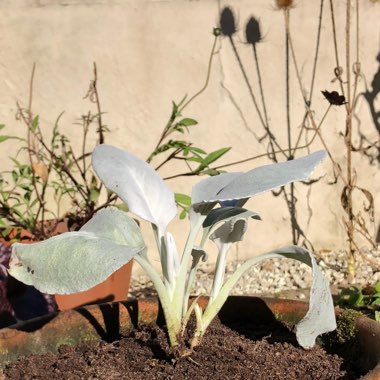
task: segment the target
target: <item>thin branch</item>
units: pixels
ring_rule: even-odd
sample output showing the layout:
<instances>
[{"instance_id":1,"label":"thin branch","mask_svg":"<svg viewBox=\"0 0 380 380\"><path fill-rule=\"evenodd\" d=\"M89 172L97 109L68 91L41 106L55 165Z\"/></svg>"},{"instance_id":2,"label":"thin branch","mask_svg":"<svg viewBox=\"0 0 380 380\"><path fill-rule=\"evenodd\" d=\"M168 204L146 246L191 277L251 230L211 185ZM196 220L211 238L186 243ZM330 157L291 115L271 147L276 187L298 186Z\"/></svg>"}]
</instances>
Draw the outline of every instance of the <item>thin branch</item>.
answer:
<instances>
[{"instance_id":1,"label":"thin branch","mask_svg":"<svg viewBox=\"0 0 380 380\"><path fill-rule=\"evenodd\" d=\"M340 85L341 91L343 96L345 96L345 92L343 84L343 81L341 77L343 68L340 66L339 59L337 40L336 28L335 19L335 15L333 3L333 0L330 0L330 11L331 15L332 27L334 46L335 57L336 63L336 67L334 71L337 79L338 79ZM346 105L345 104L347 110L348 108L347 103Z\"/></svg>"},{"instance_id":2,"label":"thin branch","mask_svg":"<svg viewBox=\"0 0 380 380\"><path fill-rule=\"evenodd\" d=\"M310 88L309 101L309 105L311 105L312 98L314 87L315 80L316 76L316 71L319 53L320 41L320 39L322 27L323 14L324 0L321 0L320 5L320 9L318 26L317 39L313 66L312 75L312 80Z\"/></svg>"},{"instance_id":3,"label":"thin branch","mask_svg":"<svg viewBox=\"0 0 380 380\"><path fill-rule=\"evenodd\" d=\"M104 127L102 121L102 113L101 109L99 96L97 88L97 82L98 78L97 73L97 69L96 62L93 62L93 67L94 77L92 85L94 94L95 101L97 108L98 113L97 117L98 121L99 144L103 144L105 140L104 135Z\"/></svg>"},{"instance_id":4,"label":"thin branch","mask_svg":"<svg viewBox=\"0 0 380 380\"><path fill-rule=\"evenodd\" d=\"M201 89L194 94L188 101L183 104L184 99L180 102L181 106L179 104L178 107L177 112L180 113L196 98L204 92L208 86L211 74L211 70L212 66L213 58L215 54L216 45L218 37L219 36L215 35L208 63L208 67L205 82ZM172 112L167 123L166 124L156 145L152 152L146 161L150 163L154 156L157 150L166 137L171 133L171 128L177 116L176 112Z\"/></svg>"},{"instance_id":5,"label":"thin branch","mask_svg":"<svg viewBox=\"0 0 380 380\"><path fill-rule=\"evenodd\" d=\"M218 37L216 36L215 35L208 63L208 67L205 82L202 88L196 93L186 102L179 108L179 112L182 112L191 102L205 91L208 86L211 74L211 70L213 58L215 54L215 50Z\"/></svg>"}]
</instances>

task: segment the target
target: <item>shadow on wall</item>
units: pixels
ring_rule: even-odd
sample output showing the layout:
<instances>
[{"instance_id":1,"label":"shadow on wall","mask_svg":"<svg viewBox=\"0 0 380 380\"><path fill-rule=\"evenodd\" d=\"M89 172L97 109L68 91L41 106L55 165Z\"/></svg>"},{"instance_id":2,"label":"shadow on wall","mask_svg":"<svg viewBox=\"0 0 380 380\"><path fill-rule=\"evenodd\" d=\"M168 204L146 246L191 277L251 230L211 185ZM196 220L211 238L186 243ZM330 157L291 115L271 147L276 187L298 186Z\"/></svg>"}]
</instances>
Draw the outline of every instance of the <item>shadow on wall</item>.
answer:
<instances>
[{"instance_id":1,"label":"shadow on wall","mask_svg":"<svg viewBox=\"0 0 380 380\"><path fill-rule=\"evenodd\" d=\"M380 109L376 107L376 99L379 105L380 97L380 51L376 58L379 63L377 72L375 74L370 84L371 88L366 88L366 91L361 94L364 97L368 104L372 119L377 131L379 136L380 141ZM380 243L380 223L377 230L376 243ZM377 159L380 164L380 145L378 140L378 148L377 146L378 152Z\"/></svg>"},{"instance_id":2,"label":"shadow on wall","mask_svg":"<svg viewBox=\"0 0 380 380\"><path fill-rule=\"evenodd\" d=\"M371 82L371 89L367 88L365 92L362 94L368 103L372 119L376 128L380 139L380 109L376 109L375 101L378 96L380 97L380 51L377 57L377 61L379 62L378 69L373 78ZM378 155L377 157L379 163L380 161L380 146L378 146Z\"/></svg>"},{"instance_id":3,"label":"shadow on wall","mask_svg":"<svg viewBox=\"0 0 380 380\"><path fill-rule=\"evenodd\" d=\"M300 132L295 132L294 123L291 119L291 100L289 82L291 81L290 58L291 47L289 43L290 35L287 28L284 36L285 42L284 54L285 72L284 85L286 93L286 117L287 141L283 142L276 138L275 132L272 128L266 107L271 105L267 102L264 94L266 89L264 85L259 62L260 54L260 43L264 42L259 19L253 16L249 17L245 25L244 48L251 48L254 68L257 82L257 90L253 88L247 74L246 65L240 55L240 48L236 45L236 41L239 28L236 22L235 12L233 8L226 6L220 10L219 19L219 25L221 34L231 46L238 66L242 75L242 82L247 88L259 122L254 129L247 125L247 129L259 143L264 146L268 158L275 162L294 159L297 149L308 147L315 138L308 139L304 137L307 133L306 122L309 116L306 111ZM301 244L313 250L313 245L309 240L298 220L297 213L297 199L293 183L277 192L271 192L275 196L282 196L287 205L290 219L292 239L293 244ZM369 83L365 85L365 91L357 95L353 108L355 108L357 100L363 97L369 105L370 113L375 127L380 137L380 111L379 107L380 93L380 51L376 58L379 63L378 69ZM361 153L369 159L370 164L374 165L377 160L380 164L380 139L376 141L370 141L367 135L360 130L361 119L359 115L353 115L357 122L360 142L358 147L351 146L352 151ZM315 76L320 48L320 35L322 31L323 7L323 0L321 0L320 5L319 23L317 33L313 73L310 79L310 85L301 86L309 89L308 93L302 93L307 109L312 106L315 83ZM232 102L236 103L230 90L222 82L222 87L227 93ZM376 242L380 242L380 224L377 228ZM304 146L301 142L301 135L305 139ZM371 233L371 241L374 237ZM313 183L302 183L308 185Z\"/></svg>"},{"instance_id":4,"label":"shadow on wall","mask_svg":"<svg viewBox=\"0 0 380 380\"><path fill-rule=\"evenodd\" d=\"M267 157L274 162L294 160L301 138L295 138L295 131L291 129L290 111L289 78L289 42L287 34L284 36L287 49L284 50L284 60L287 64L287 68L284 80L287 96L286 107L287 115L286 119L287 137L287 142L280 142L272 128L269 115L267 111L270 107L265 96L266 89L261 72L262 66L260 63L260 49L259 44L264 42L259 19L251 15L245 24L244 29L244 49L249 48L252 50L252 61L258 85L255 91L247 74L246 63L241 59L240 50L236 44L238 29L234 10L230 7L226 6L221 11L219 15L219 25L221 34L228 42L231 45L234 57L242 75L242 82L246 87L258 118L258 125L254 129L247 125L247 129L254 137L257 141L265 147ZM288 209L291 229L292 243L296 245L302 245L312 250L314 249L312 243L307 237L303 227L299 223L297 212L297 201L295 189L294 183L284 187L277 191L271 191L275 197L283 197ZM229 89L222 83L223 89L228 93L229 97L234 104L237 103ZM310 186L313 182L303 182L302 185ZM311 104L312 93L307 100Z\"/></svg>"},{"instance_id":5,"label":"shadow on wall","mask_svg":"<svg viewBox=\"0 0 380 380\"><path fill-rule=\"evenodd\" d=\"M378 105L376 109L376 101L379 105L380 95L380 51L376 58L379 63L377 71L373 77L370 86L368 87L366 81L365 84L366 90L358 95L357 102L362 96L368 104L369 109L373 122L378 134L379 138L375 143L369 141L367 137L360 131L360 117L357 115L355 115L356 121L358 122L360 139L360 143L357 149L363 152L369 159L372 164L375 158L371 155L367 154L367 150L373 146L377 147L377 162L380 162L380 109Z\"/></svg>"}]
</instances>

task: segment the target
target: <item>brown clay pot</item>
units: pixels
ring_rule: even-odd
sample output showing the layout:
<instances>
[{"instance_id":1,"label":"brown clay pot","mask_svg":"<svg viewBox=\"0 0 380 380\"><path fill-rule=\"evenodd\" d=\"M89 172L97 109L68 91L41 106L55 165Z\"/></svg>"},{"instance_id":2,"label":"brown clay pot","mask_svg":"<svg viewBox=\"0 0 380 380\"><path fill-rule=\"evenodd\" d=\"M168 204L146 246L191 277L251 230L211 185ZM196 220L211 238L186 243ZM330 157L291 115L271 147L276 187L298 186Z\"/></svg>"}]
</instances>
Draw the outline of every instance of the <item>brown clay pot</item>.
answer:
<instances>
[{"instance_id":1,"label":"brown clay pot","mask_svg":"<svg viewBox=\"0 0 380 380\"><path fill-rule=\"evenodd\" d=\"M127 299L131 277L132 267L132 261L131 261L115 272L103 282L86 291L78 293L66 295L60 295L56 294L55 298L57 305L60 310L66 310L75 308L81 306L91 304L102 303L107 302L122 301Z\"/></svg>"},{"instance_id":2,"label":"brown clay pot","mask_svg":"<svg viewBox=\"0 0 380 380\"><path fill-rule=\"evenodd\" d=\"M127 300L130 283L133 262L131 261L115 272L103 282L88 290L78 293L66 295L55 295L55 299L59 310L66 310L86 305L100 303ZM51 235L54 236L69 231L67 221L66 219L58 222L54 221L45 221L47 228L51 228ZM30 244L36 242L29 231L23 230L21 233L21 242L25 244ZM9 246L12 244L11 240L17 235L16 231L9 230L9 240L0 240L4 245Z\"/></svg>"},{"instance_id":3,"label":"brown clay pot","mask_svg":"<svg viewBox=\"0 0 380 380\"><path fill-rule=\"evenodd\" d=\"M101 339L109 341L115 340L122 334L130 330L140 322L151 323L160 318L157 300L143 300L138 301L133 300L89 306L34 319L24 323L0 330L0 366L13 361L20 357L34 353L55 352L61 344L76 344L84 340L97 340ZM291 323L298 321L307 312L307 304L303 302L277 299L237 296L229 297L219 314L221 321L226 324L235 322L266 323L278 318ZM355 328L361 355L355 359L363 369L371 371L361 379L363 380L380 380L380 324L364 316L360 316L356 321ZM200 303L204 308L207 298L201 298Z\"/></svg>"}]
</instances>

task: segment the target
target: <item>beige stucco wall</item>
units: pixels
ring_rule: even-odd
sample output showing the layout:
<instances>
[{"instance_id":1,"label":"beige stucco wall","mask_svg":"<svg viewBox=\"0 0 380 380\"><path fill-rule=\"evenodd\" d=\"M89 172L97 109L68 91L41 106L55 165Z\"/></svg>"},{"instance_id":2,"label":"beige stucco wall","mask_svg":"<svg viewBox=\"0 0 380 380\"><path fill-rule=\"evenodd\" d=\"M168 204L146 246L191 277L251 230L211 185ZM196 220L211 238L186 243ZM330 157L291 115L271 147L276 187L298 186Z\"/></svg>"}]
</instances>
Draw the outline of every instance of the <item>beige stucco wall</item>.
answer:
<instances>
[{"instance_id":1,"label":"beige stucco wall","mask_svg":"<svg viewBox=\"0 0 380 380\"><path fill-rule=\"evenodd\" d=\"M92 62L97 62L99 81L98 85L105 121L111 131L106 142L128 149L143 158L147 157L157 141L169 115L172 100L179 101L185 94L192 95L203 86L213 39L212 28L218 25L219 11L228 4L234 9L238 27L235 44L255 93L259 100L252 47L244 44L245 23L252 14L260 20L263 40L257 47L270 123L281 146L286 147L284 16L269 0L200 1L178 0L167 1L119 0L70 0L64 1L42 0L3 0L0 4L0 122L7 125L8 131L22 135L26 130L15 118L17 101L26 106L32 64L36 63L33 109L40 117L44 130L50 131L57 116L65 111L60 123L62 130L72 137L74 145L79 143L75 137L78 132L74 123L89 107L88 101L83 99L92 75ZM187 108L185 115L197 119L200 123L190 133L195 145L210 151L229 145L233 149L220 163L227 163L265 153L265 147L256 139L264 134L231 45L226 37L219 41L208 89ZM297 184L296 191L299 223L317 249L332 249L344 246L346 238L341 220L343 214L340 205L341 182L334 186L326 184L333 179L331 163L327 159L314 174L323 178L311 188ZM291 242L289 215L283 198L266 194L251 200L248 205L262 216L263 222L252 222L247 238L231 255L232 260ZM305 90L309 92L318 23L319 1L298 0L291 12L291 28L297 59ZM359 84L359 92L363 92L378 72L380 2L364 1L360 2L360 58L363 77ZM319 91L339 89L337 83L332 83L335 64L329 7L325 4L323 18L319 59L312 107L318 122L328 105ZM343 107L333 107L322 128L328 145L339 163L344 166L345 150L341 134L344 130L345 114ZM354 160L359 186L369 189L374 196L376 210L380 205L380 174L377 160L371 166L367 158L356 153ZM293 64L290 68L290 117L294 142L305 112ZM365 100L361 96L354 113L361 121L361 129L370 141L378 141L379 137ZM334 1L337 21L340 59L344 63L345 1ZM199 178L184 178L168 182L174 191L189 193L190 187ZM3 168L9 167L8 154L15 149L13 141L0 146L0 161ZM186 222L176 220L171 227L181 247L185 238ZM246 170L262 163L269 163L268 159L261 159L227 169L238 171ZM314 151L323 147L317 138L309 150ZM163 175L185 168L169 167L162 171ZM363 202L360 198L357 203L360 208ZM380 99L375 106L380 109Z\"/></svg>"}]
</instances>

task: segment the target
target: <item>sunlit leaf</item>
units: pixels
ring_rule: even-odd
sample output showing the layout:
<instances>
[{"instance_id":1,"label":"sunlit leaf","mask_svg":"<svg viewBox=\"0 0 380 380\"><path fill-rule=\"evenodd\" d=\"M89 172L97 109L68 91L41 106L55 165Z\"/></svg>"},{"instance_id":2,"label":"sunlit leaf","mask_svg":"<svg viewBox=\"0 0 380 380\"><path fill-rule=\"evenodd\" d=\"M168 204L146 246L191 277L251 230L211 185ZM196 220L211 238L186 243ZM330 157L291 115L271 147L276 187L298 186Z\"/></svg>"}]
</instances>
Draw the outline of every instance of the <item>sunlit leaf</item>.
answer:
<instances>
[{"instance_id":1,"label":"sunlit leaf","mask_svg":"<svg viewBox=\"0 0 380 380\"><path fill-rule=\"evenodd\" d=\"M285 185L295 181L306 180L312 172L317 164L319 164L326 155L326 151L319 151L304 157L289 161L262 166L249 171L245 173L226 173L218 176L207 178L195 185L192 192L192 199L193 205L200 203L205 203L218 201L235 200L243 198L248 198L256 195Z\"/></svg>"},{"instance_id":2,"label":"sunlit leaf","mask_svg":"<svg viewBox=\"0 0 380 380\"><path fill-rule=\"evenodd\" d=\"M227 148L223 148L219 149L216 151L212 152L202 159L201 164L197 169L197 171L203 170L205 168L209 166L209 165L217 160L225 154L232 148L229 147Z\"/></svg>"},{"instance_id":3,"label":"sunlit leaf","mask_svg":"<svg viewBox=\"0 0 380 380\"><path fill-rule=\"evenodd\" d=\"M189 118L185 118L181 120L176 124L183 126L187 126L185 127L192 126L198 124L198 123L195 119Z\"/></svg>"},{"instance_id":4,"label":"sunlit leaf","mask_svg":"<svg viewBox=\"0 0 380 380\"><path fill-rule=\"evenodd\" d=\"M131 212L144 219L154 224L164 231L169 223L175 216L177 212L177 208L174 199L174 195L157 173L144 161L125 151L109 145L102 144L97 146L94 151L92 157L92 162L94 169L106 187L116 193L128 206Z\"/></svg>"},{"instance_id":5,"label":"sunlit leaf","mask_svg":"<svg viewBox=\"0 0 380 380\"><path fill-rule=\"evenodd\" d=\"M35 244L13 244L12 253L9 272L12 276L29 285L33 285L42 292L53 294L64 294L80 292L90 288L105 280L110 275L129 261L137 254L145 249L140 230L134 221L125 213L116 209L104 209L96 215L77 232L68 232Z\"/></svg>"},{"instance_id":6,"label":"sunlit leaf","mask_svg":"<svg viewBox=\"0 0 380 380\"><path fill-rule=\"evenodd\" d=\"M315 343L316 337L321 334L334 330L336 326L334 307L329 285L318 266L312 253L303 248L295 246L287 246L252 258L243 263L229 278L225 283L211 305L205 312L204 317L207 324L214 318L226 300L233 287L245 272L253 266L258 264L263 261L270 259L282 257L297 260L311 267L313 276L313 281L310 294L309 308L307 313L301 321L296 326L296 335L298 343L305 348L311 348Z\"/></svg>"}]
</instances>

